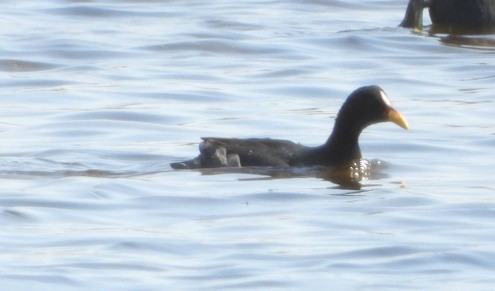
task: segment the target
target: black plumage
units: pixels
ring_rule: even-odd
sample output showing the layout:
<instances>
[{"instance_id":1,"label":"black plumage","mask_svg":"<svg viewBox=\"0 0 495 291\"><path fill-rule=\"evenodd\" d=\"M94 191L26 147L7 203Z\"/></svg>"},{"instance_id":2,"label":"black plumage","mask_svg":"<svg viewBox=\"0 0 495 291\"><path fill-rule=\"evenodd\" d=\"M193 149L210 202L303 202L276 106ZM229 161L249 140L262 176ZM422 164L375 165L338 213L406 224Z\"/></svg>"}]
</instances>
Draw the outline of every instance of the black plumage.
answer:
<instances>
[{"instance_id":1,"label":"black plumage","mask_svg":"<svg viewBox=\"0 0 495 291\"><path fill-rule=\"evenodd\" d=\"M481 33L492 32L495 28L495 0L410 0L406 12L404 19L400 26L412 28L422 28L422 14L424 8L428 8L430 17L435 30L455 33Z\"/></svg>"},{"instance_id":2,"label":"black plumage","mask_svg":"<svg viewBox=\"0 0 495 291\"><path fill-rule=\"evenodd\" d=\"M348 165L362 158L358 142L359 136L363 129L372 124L387 121L391 121L404 128L408 128L407 122L396 110L392 108L389 99L383 90L377 86L366 86L353 91L343 105L337 116L332 134L323 145L315 147L306 146L286 140L263 138L238 139L234 138L214 138L210 137L204 138L200 146L200 155L194 159L171 164L172 168L178 169L197 168L235 167L257 167L261 166L280 167L327 166L343 166Z\"/></svg>"}]
</instances>

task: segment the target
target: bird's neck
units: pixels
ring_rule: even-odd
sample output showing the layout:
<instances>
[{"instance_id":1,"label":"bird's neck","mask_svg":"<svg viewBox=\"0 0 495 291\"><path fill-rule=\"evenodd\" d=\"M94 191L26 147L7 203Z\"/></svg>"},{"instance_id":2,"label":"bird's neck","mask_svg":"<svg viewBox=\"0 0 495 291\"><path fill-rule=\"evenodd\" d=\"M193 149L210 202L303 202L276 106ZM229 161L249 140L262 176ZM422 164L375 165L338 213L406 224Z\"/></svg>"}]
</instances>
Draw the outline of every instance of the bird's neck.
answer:
<instances>
[{"instance_id":1,"label":"bird's neck","mask_svg":"<svg viewBox=\"0 0 495 291\"><path fill-rule=\"evenodd\" d=\"M323 146L323 149L332 155L332 160L338 163L349 163L353 161L357 160L361 158L361 153L358 142L359 136L362 130L362 127L354 125L354 123L348 120L346 121L342 120L342 118L337 118L334 126L334 130L326 142Z\"/></svg>"}]
</instances>

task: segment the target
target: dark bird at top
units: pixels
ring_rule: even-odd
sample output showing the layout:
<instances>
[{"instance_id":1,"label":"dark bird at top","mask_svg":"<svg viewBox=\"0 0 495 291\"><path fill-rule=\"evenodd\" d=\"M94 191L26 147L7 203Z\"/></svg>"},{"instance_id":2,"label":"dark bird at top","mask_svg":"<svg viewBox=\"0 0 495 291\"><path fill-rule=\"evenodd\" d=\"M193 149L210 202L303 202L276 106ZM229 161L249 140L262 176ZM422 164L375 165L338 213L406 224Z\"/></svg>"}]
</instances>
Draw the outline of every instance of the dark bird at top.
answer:
<instances>
[{"instance_id":1,"label":"dark bird at top","mask_svg":"<svg viewBox=\"0 0 495 291\"><path fill-rule=\"evenodd\" d=\"M486 33L495 31L495 0L409 0L405 16L400 26L411 28L416 28L421 29L423 25L423 9L428 7L430 16L432 23L433 29L440 31L451 33Z\"/></svg>"},{"instance_id":2,"label":"dark bird at top","mask_svg":"<svg viewBox=\"0 0 495 291\"><path fill-rule=\"evenodd\" d=\"M333 132L323 145L315 147L305 146L291 141L266 138L250 138L246 139L205 137L199 146L200 154L195 158L181 162L172 163L171 167L175 169L186 169L232 167L306 167L311 166L344 167L361 160L361 153L358 142L359 135L367 126L377 123L390 121L407 130L408 125L404 117L392 107L389 99L384 91L378 86L367 86L359 88L352 92L342 106L336 118Z\"/></svg>"}]
</instances>

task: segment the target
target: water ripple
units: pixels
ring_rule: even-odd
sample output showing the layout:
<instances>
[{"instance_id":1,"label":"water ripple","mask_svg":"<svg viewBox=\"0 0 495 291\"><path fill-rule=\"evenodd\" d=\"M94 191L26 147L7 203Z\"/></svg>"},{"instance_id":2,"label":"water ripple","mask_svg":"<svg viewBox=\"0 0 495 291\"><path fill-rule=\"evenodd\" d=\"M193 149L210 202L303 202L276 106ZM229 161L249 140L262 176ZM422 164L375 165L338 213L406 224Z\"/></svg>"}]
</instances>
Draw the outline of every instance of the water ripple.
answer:
<instances>
[{"instance_id":1,"label":"water ripple","mask_svg":"<svg viewBox=\"0 0 495 291\"><path fill-rule=\"evenodd\" d=\"M0 24L4 29L1 48L0 149L0 249L0 279L5 290L58 289L102 290L199 289L234 289L441 290L445 289L486 290L493 288L495 208L493 169L495 137L493 35L463 36L399 28L408 1L298 1L143 1L29 0L3 2ZM360 190L346 189L302 169L293 170L291 177L268 171L173 171L170 162L195 156L200 136L284 138L316 146L326 139L342 102L353 89L366 84L381 85L411 124L411 131L401 131L390 123L372 125L363 132L360 141L363 157L383 161L387 166L362 181Z\"/></svg>"},{"instance_id":2,"label":"water ripple","mask_svg":"<svg viewBox=\"0 0 495 291\"><path fill-rule=\"evenodd\" d=\"M9 72L33 72L50 70L59 67L59 65L48 63L36 62L20 60L10 59L0 59L0 71Z\"/></svg>"}]
</instances>

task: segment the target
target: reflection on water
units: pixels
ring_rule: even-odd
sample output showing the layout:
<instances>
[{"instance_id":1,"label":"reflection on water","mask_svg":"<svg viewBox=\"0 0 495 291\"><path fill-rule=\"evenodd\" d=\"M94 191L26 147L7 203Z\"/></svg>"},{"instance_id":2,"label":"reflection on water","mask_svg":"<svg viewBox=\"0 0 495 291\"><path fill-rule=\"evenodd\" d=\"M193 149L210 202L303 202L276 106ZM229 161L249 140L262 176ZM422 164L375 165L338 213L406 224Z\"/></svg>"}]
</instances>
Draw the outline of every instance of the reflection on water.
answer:
<instances>
[{"instance_id":1,"label":"reflection on water","mask_svg":"<svg viewBox=\"0 0 495 291\"><path fill-rule=\"evenodd\" d=\"M440 37L440 39L444 44L474 49L493 51L495 50L495 37L491 36L485 36L487 37L479 36L474 36L452 35L448 35L443 37Z\"/></svg>"},{"instance_id":2,"label":"reflection on water","mask_svg":"<svg viewBox=\"0 0 495 291\"><path fill-rule=\"evenodd\" d=\"M494 33L495 32L495 28L486 28L482 29L476 28L472 28L452 26L436 24L428 26L430 34L431 33L440 34L463 35L489 35Z\"/></svg>"},{"instance_id":3,"label":"reflection on water","mask_svg":"<svg viewBox=\"0 0 495 291\"><path fill-rule=\"evenodd\" d=\"M350 189L359 190L362 186L361 182L370 179L376 180L383 176L381 171L385 166L384 162L377 160L370 161L363 159L358 162L355 162L350 166L342 168L331 168L318 166L312 167L231 167L198 169L198 171L205 175L213 175L231 173L253 174L266 177L246 178L240 178L243 180L266 180L268 176L271 179L281 179L311 177L318 178L338 185L343 189Z\"/></svg>"},{"instance_id":4,"label":"reflection on water","mask_svg":"<svg viewBox=\"0 0 495 291\"><path fill-rule=\"evenodd\" d=\"M467 48L470 49L474 49L487 50L492 51L495 47L495 35L490 32L479 32L475 33L468 31L460 31L452 32L451 30L444 28L440 26L436 26L428 25L422 32L415 31L418 35L422 35L439 39L442 43L450 46Z\"/></svg>"}]
</instances>

